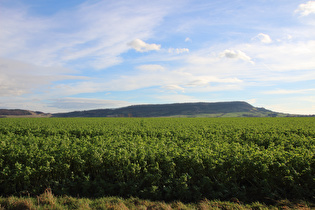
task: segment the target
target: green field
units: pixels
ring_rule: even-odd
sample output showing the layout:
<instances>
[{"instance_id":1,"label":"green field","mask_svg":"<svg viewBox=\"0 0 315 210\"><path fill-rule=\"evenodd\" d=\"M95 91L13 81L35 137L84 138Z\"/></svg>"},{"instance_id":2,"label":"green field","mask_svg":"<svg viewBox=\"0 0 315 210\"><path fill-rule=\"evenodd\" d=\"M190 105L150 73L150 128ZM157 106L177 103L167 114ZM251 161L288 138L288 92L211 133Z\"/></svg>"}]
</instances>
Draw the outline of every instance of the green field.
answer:
<instances>
[{"instance_id":1,"label":"green field","mask_svg":"<svg viewBox=\"0 0 315 210\"><path fill-rule=\"evenodd\" d=\"M205 199L229 200L236 198L243 202L302 199L313 203L315 199L315 118L35 118L2 118L0 122L0 196L23 195L35 196L41 194L49 187L55 195L63 195L96 198L107 196L117 196L125 198L134 197L153 200L195 202Z\"/></svg>"}]
</instances>

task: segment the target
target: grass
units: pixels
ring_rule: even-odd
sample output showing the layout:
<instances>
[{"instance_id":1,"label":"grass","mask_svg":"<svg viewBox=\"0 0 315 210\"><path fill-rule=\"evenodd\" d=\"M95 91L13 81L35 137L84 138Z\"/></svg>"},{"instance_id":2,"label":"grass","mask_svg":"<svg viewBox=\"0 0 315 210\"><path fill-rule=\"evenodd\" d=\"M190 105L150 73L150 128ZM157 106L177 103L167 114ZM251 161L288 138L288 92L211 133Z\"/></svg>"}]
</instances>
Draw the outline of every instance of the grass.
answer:
<instances>
[{"instance_id":1,"label":"grass","mask_svg":"<svg viewBox=\"0 0 315 210\"><path fill-rule=\"evenodd\" d=\"M60 197L54 196L51 190L47 189L44 193L36 197L12 197L4 198L0 197L0 210L12 210L16 209L21 210L31 210L52 209L56 210L67 209L100 209L123 210L133 209L154 210L170 210L174 209L187 210L191 210L226 209L226 210L233 209L241 209L239 210L254 209L260 210L267 209L315 209L315 205L301 201L299 202L291 202L287 200L276 201L272 206L257 202L246 204L240 203L236 198L229 201L217 201L219 200L210 201L205 199L197 203L183 203L179 201L174 201L169 203L145 200L134 198L125 199L117 197L108 197L92 199L70 197L65 195Z\"/></svg>"}]
</instances>

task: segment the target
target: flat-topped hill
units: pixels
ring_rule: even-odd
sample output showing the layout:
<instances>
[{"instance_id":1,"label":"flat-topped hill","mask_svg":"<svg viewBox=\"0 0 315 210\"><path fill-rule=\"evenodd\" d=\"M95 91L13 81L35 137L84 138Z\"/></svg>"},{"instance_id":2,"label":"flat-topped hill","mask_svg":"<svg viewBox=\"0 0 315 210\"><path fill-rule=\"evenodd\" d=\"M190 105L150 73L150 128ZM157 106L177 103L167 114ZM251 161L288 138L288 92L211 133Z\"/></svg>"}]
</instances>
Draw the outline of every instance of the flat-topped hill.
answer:
<instances>
[{"instance_id":1,"label":"flat-topped hill","mask_svg":"<svg viewBox=\"0 0 315 210\"><path fill-rule=\"evenodd\" d=\"M135 105L114 109L100 109L84 111L77 111L65 113L58 113L51 116L55 117L224 117L222 116L229 117L259 117L276 116L281 113L272 112L263 108L257 108L245 102L239 101L233 102L218 102L210 103L206 102L190 103L159 104L155 104Z\"/></svg>"}]
</instances>

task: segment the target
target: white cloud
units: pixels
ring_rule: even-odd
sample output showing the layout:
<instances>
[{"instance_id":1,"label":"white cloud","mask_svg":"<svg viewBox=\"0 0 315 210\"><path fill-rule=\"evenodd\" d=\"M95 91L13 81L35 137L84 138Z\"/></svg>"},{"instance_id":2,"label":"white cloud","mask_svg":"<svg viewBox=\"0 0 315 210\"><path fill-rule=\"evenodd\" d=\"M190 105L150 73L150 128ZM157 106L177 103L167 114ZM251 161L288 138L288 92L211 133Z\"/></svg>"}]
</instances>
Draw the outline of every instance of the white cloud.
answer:
<instances>
[{"instance_id":1,"label":"white cloud","mask_svg":"<svg viewBox=\"0 0 315 210\"><path fill-rule=\"evenodd\" d=\"M175 48L169 48L168 51L170 53L180 54L183 53L188 53L189 51L189 49L187 48L179 48L173 49Z\"/></svg>"},{"instance_id":2,"label":"white cloud","mask_svg":"<svg viewBox=\"0 0 315 210\"><path fill-rule=\"evenodd\" d=\"M299 13L302 16L307 16L313 13L315 14L315 1L308 1L308 2L304 4L300 4L296 10L295 9L295 13Z\"/></svg>"},{"instance_id":3,"label":"white cloud","mask_svg":"<svg viewBox=\"0 0 315 210\"><path fill-rule=\"evenodd\" d=\"M254 63L255 62L251 61L251 58L243 52L239 50L229 50L227 49L225 50L221 53L220 54L221 57L225 57L230 59L234 59L241 60L252 63L253 65Z\"/></svg>"},{"instance_id":4,"label":"white cloud","mask_svg":"<svg viewBox=\"0 0 315 210\"><path fill-rule=\"evenodd\" d=\"M150 64L148 65L143 65L137 66L137 70L138 69L142 71L148 71L152 72L157 71L164 71L165 69L163 66L154 64Z\"/></svg>"},{"instance_id":5,"label":"white cloud","mask_svg":"<svg viewBox=\"0 0 315 210\"><path fill-rule=\"evenodd\" d=\"M146 43L140 39L136 39L132 41L133 42L128 43L128 45L137 51L140 52L156 51L160 50L161 46L161 45L154 44L150 44Z\"/></svg>"},{"instance_id":6,"label":"white cloud","mask_svg":"<svg viewBox=\"0 0 315 210\"><path fill-rule=\"evenodd\" d=\"M267 44L272 42L272 40L269 35L261 33L260 33L255 37L253 38L256 39L256 38L260 40L262 43L266 43Z\"/></svg>"}]
</instances>

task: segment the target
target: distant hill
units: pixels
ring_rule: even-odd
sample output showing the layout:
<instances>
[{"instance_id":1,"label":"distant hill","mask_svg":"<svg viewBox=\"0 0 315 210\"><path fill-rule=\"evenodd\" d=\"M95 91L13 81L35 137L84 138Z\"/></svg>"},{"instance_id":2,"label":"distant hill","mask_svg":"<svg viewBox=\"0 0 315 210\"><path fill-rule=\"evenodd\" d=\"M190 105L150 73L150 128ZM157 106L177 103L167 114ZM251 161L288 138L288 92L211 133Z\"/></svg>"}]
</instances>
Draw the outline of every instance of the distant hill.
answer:
<instances>
[{"instance_id":1,"label":"distant hill","mask_svg":"<svg viewBox=\"0 0 315 210\"><path fill-rule=\"evenodd\" d=\"M52 114L42 113L44 112L33 111L17 109L0 109L0 117L33 117L50 117L51 115Z\"/></svg>"},{"instance_id":2,"label":"distant hill","mask_svg":"<svg viewBox=\"0 0 315 210\"><path fill-rule=\"evenodd\" d=\"M222 102L208 103L204 102L194 103L184 103L164 104L142 105L135 105L114 109L100 109L85 111L77 111L65 113L61 113L53 114L52 117L270 117L285 116L287 115L275 112L262 108L257 108L245 102L239 101L233 102Z\"/></svg>"},{"instance_id":3,"label":"distant hill","mask_svg":"<svg viewBox=\"0 0 315 210\"><path fill-rule=\"evenodd\" d=\"M35 111L16 109L0 109L0 118L9 117L315 117L315 115L294 115L275 112L262 108L255 107L243 101L235 101L233 102L216 102L210 103L206 102L190 103L159 104L135 105L120 108L110 109L101 109L82 111L76 111L64 113L60 113L52 114Z\"/></svg>"}]
</instances>

